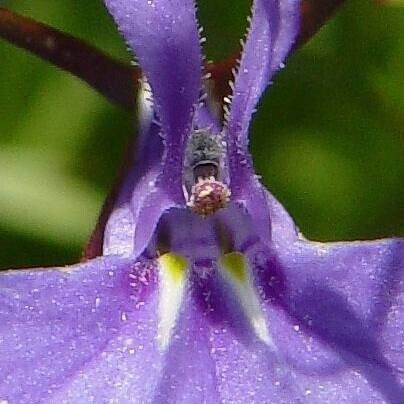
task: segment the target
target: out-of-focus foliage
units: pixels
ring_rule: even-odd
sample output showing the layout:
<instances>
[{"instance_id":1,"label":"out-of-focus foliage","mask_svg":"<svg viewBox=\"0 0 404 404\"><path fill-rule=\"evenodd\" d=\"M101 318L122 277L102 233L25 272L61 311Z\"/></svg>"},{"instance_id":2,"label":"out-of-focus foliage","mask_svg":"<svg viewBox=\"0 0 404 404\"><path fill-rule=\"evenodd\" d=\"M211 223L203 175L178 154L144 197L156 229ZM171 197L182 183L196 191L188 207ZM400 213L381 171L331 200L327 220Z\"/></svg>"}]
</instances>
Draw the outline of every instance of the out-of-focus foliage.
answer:
<instances>
[{"instance_id":1,"label":"out-of-focus foliage","mask_svg":"<svg viewBox=\"0 0 404 404\"><path fill-rule=\"evenodd\" d=\"M257 168L267 186L281 201L295 218L303 233L312 239L327 240L376 238L404 234L403 189L404 157L404 87L402 72L404 68L404 8L382 7L360 0L353 0L314 40L291 59L264 100L254 122L252 148ZM114 179L123 151L134 126L131 116L108 103L78 80L20 50L0 41L0 267L62 264L76 260L94 225L103 200ZM10 8L78 36L123 60L130 60L125 47L100 1L89 0L85 2L16 0L6 2ZM245 0L200 0L200 16L207 37L206 50L210 58L222 57L236 48L245 28L249 2Z\"/></svg>"}]
</instances>

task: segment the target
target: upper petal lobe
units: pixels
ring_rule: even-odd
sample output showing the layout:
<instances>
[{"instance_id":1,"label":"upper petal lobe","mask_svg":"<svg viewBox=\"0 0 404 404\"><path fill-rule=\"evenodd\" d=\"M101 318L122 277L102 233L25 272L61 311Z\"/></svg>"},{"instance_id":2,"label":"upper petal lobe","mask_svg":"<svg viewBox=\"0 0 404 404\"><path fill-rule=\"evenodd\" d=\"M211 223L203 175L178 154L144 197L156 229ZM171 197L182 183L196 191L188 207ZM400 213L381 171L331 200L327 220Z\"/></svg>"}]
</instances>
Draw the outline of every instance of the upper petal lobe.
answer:
<instances>
[{"instance_id":1,"label":"upper petal lobe","mask_svg":"<svg viewBox=\"0 0 404 404\"><path fill-rule=\"evenodd\" d=\"M193 105L197 102L201 86L201 55L198 30L195 15L195 3L191 0L105 0L106 5L113 16L121 32L139 60L142 69L150 83L156 108L166 140L167 146L182 144L191 125Z\"/></svg>"}]
</instances>

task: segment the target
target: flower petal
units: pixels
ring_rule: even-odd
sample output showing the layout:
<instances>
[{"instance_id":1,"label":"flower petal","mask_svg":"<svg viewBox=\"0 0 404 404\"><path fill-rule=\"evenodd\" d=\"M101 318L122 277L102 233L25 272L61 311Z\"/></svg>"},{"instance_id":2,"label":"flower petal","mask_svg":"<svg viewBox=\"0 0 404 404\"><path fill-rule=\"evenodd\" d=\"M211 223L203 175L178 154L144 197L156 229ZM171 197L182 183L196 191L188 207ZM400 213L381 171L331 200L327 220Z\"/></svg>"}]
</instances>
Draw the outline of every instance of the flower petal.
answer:
<instances>
[{"instance_id":1,"label":"flower petal","mask_svg":"<svg viewBox=\"0 0 404 404\"><path fill-rule=\"evenodd\" d=\"M126 169L125 174L119 187L117 196L105 227L103 249L104 255L122 254L139 256L147 246L154 232L161 215L167 210L175 205L175 201L181 201L183 194L182 188L174 187L166 189L165 175L163 161L163 142L160 136L160 126L153 121L154 108L148 83L143 80L139 93L139 134L136 146L131 149L132 156ZM133 157L136 153L140 158Z\"/></svg>"},{"instance_id":2,"label":"flower petal","mask_svg":"<svg viewBox=\"0 0 404 404\"><path fill-rule=\"evenodd\" d=\"M78 403L99 402L136 403L141 396L144 403L166 402L167 398L176 402L218 402L214 364L209 355L209 336L207 321L200 313L192 295L192 288L188 288L170 344L162 350L158 343L159 292L156 268L148 261L132 261L110 256L64 269L28 270L10 271L0 275L0 400L21 403L43 402Z\"/></svg>"},{"instance_id":3,"label":"flower petal","mask_svg":"<svg viewBox=\"0 0 404 404\"><path fill-rule=\"evenodd\" d=\"M111 341L119 336L124 325L123 318L136 310L130 295L134 295L139 300L144 299L147 275L147 270L142 271L145 280L136 290L129 285L130 280L129 275L135 265L134 261L111 256L107 258L99 258L73 267L7 271L0 275L0 400L23 403L30 402L41 402L59 390L64 389L76 378L85 375L84 369L92 363L99 361Z\"/></svg>"},{"instance_id":4,"label":"flower petal","mask_svg":"<svg viewBox=\"0 0 404 404\"><path fill-rule=\"evenodd\" d=\"M111 214L106 226L104 236L104 255L120 254L136 256L142 254L149 244L154 234L159 221L165 212L177 206L164 189L158 185L158 172L154 171L150 171L140 179L133 192L130 200L117 203Z\"/></svg>"},{"instance_id":5,"label":"flower petal","mask_svg":"<svg viewBox=\"0 0 404 404\"><path fill-rule=\"evenodd\" d=\"M295 40L299 29L299 22L300 0L254 0L253 13L249 34L243 51L239 68L235 79L233 99L231 104L230 115L228 122L229 137L233 138L241 143L242 149L247 146L247 134L250 120L259 99L276 71L281 67Z\"/></svg>"},{"instance_id":6,"label":"flower petal","mask_svg":"<svg viewBox=\"0 0 404 404\"><path fill-rule=\"evenodd\" d=\"M175 160L177 171L182 168L182 159L178 157L183 146L190 129L192 116L193 106L197 103L201 86L201 56L197 23L195 17L195 3L191 0L105 0L105 3L129 45L136 54L143 72L146 76L152 89L157 113L161 122L167 149L167 161Z\"/></svg>"},{"instance_id":7,"label":"flower petal","mask_svg":"<svg viewBox=\"0 0 404 404\"><path fill-rule=\"evenodd\" d=\"M270 218L267 212L265 190L254 175L253 163L248 151L248 132L250 120L259 99L269 82L272 76L280 67L287 55L297 35L299 26L299 0L285 0L273 1L255 0L253 7L253 15L250 30L235 80L233 97L225 133L226 138L231 192L232 199L243 203L249 213L256 221L263 239L270 240Z\"/></svg>"},{"instance_id":8,"label":"flower petal","mask_svg":"<svg viewBox=\"0 0 404 404\"><path fill-rule=\"evenodd\" d=\"M161 139L159 136L159 127L152 122L147 128L142 128L139 138L139 145L135 148L142 157L140 160L133 159L126 171L126 174L119 188L119 192L107 222L104 233L103 253L106 255L121 254L138 256L146 247L155 229L162 213L157 212L155 216L149 216L146 228L144 223L139 223L139 216L150 193L157 192L156 185L158 177L161 176L162 167L161 158L163 152ZM135 235L136 229L141 230L141 240L135 241ZM136 243L136 249L133 248Z\"/></svg>"},{"instance_id":9,"label":"flower petal","mask_svg":"<svg viewBox=\"0 0 404 404\"><path fill-rule=\"evenodd\" d=\"M162 351L158 343L158 328L159 299L156 268L148 261L136 262L111 256L94 260L81 265L65 268L10 271L0 275L0 401L24 403L40 402L75 403L104 402L137 403L140 396L145 403L164 402L168 396L179 402L216 402L211 393L214 389L215 379L214 367L208 355L208 335L203 330L207 325L197 311L191 295L188 290L171 344Z\"/></svg>"},{"instance_id":10,"label":"flower petal","mask_svg":"<svg viewBox=\"0 0 404 404\"><path fill-rule=\"evenodd\" d=\"M209 325L197 306L193 297L193 291L189 290L187 297L173 337L171 345L165 355L164 367L152 402L161 404L169 402L182 403L203 403L214 404L220 402L220 398L218 394L215 364L210 354L210 339Z\"/></svg>"},{"instance_id":11,"label":"flower petal","mask_svg":"<svg viewBox=\"0 0 404 404\"><path fill-rule=\"evenodd\" d=\"M251 391L262 400L265 396L273 402L346 402L400 402L404 388L403 368L404 360L402 324L404 320L404 239L345 243L316 243L305 240L297 231L289 215L271 195L267 193L267 201L272 221L272 241L262 244L256 227L249 217L233 207L219 216L233 236L233 250L245 253L254 271L254 287L262 300L266 322L273 345L266 348L251 339L243 342L243 322L222 311L226 304L225 293L215 293L216 282L210 283L202 295L210 296L211 316L219 322L212 349L221 352L215 362L226 370L226 380L220 388L226 390L229 397L237 391L244 395ZM266 389L260 382L266 380Z\"/></svg>"},{"instance_id":12,"label":"flower petal","mask_svg":"<svg viewBox=\"0 0 404 404\"><path fill-rule=\"evenodd\" d=\"M286 248L292 244L299 236L299 232L292 218L283 206L270 192L266 191L266 200L267 206L271 220L271 248L278 250L282 250L282 248Z\"/></svg>"},{"instance_id":13,"label":"flower petal","mask_svg":"<svg viewBox=\"0 0 404 404\"><path fill-rule=\"evenodd\" d=\"M215 364L216 388L220 398L217 402L287 403L298 402L293 399L295 386L290 378L291 372L286 363L282 363L272 345L263 341L251 325L247 313L243 310L242 303L234 296L234 292L218 274L215 273L200 280L196 287L196 293L199 310L205 319L210 350L210 360Z\"/></svg>"},{"instance_id":14,"label":"flower petal","mask_svg":"<svg viewBox=\"0 0 404 404\"><path fill-rule=\"evenodd\" d=\"M292 379L299 394L314 402L366 402L400 402L404 391L404 380L401 369L404 365L402 324L404 320L404 240L384 240L372 242L340 243L323 244L297 240L286 248L274 251L266 263L262 265L262 257L257 256L255 262L257 281L266 302L266 309L274 343L280 355L292 371Z\"/></svg>"}]
</instances>

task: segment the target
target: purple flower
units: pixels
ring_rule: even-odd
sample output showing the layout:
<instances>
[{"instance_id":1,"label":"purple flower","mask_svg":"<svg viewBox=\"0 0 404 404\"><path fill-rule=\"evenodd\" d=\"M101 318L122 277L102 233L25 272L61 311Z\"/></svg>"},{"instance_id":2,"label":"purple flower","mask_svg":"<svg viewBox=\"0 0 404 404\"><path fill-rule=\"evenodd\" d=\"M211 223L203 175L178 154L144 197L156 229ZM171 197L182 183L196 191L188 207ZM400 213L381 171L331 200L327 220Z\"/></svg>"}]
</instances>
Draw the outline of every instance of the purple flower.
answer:
<instances>
[{"instance_id":1,"label":"purple flower","mask_svg":"<svg viewBox=\"0 0 404 404\"><path fill-rule=\"evenodd\" d=\"M404 239L346 243L316 243L305 240L279 202L262 186L254 172L248 145L249 124L257 102L275 72L281 68L295 40L299 26L299 0L255 1L249 31L224 122L206 92L194 2L190 0L106 0L107 6L130 47L134 50L144 73L139 103L141 132L135 166L124 179L104 229L103 256L72 267L10 271L0 274L0 403L168 403L400 403L404 402L404 280Z\"/></svg>"}]
</instances>

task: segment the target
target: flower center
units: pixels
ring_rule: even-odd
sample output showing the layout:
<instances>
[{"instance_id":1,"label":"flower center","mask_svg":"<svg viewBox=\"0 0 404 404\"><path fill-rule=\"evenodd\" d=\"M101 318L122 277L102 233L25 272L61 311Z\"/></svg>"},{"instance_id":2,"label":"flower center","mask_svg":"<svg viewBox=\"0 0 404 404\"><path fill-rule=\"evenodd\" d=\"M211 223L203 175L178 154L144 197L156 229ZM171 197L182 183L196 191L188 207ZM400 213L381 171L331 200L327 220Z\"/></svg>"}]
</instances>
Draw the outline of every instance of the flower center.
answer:
<instances>
[{"instance_id":1,"label":"flower center","mask_svg":"<svg viewBox=\"0 0 404 404\"><path fill-rule=\"evenodd\" d=\"M186 151L186 172L185 185L188 196L188 206L196 213L201 216L208 216L220 209L226 207L230 196L230 192L226 184L222 182L221 178L223 150L218 138L207 131L203 130L196 130L191 134Z\"/></svg>"},{"instance_id":2,"label":"flower center","mask_svg":"<svg viewBox=\"0 0 404 404\"><path fill-rule=\"evenodd\" d=\"M266 314L261 305L261 299L254 272L257 251L262 247L258 245L256 250L243 251L241 247L247 244L255 236L250 219L241 207L231 205L214 217L202 218L189 210L179 209L168 212L157 230L155 243L158 268L158 323L156 336L159 349L164 352L170 345L173 338L178 332L177 325L184 307L189 304L187 296L196 297L200 310L207 316L216 308L222 307L224 299L230 299L225 305L224 313L231 306L229 314L237 312L256 337L271 349L274 347Z\"/></svg>"},{"instance_id":3,"label":"flower center","mask_svg":"<svg viewBox=\"0 0 404 404\"><path fill-rule=\"evenodd\" d=\"M190 199L188 204L194 212L202 216L208 216L220 209L226 207L229 200L229 192L227 186L221 182L216 180L213 176L207 178L199 177L197 183L192 187Z\"/></svg>"}]
</instances>

